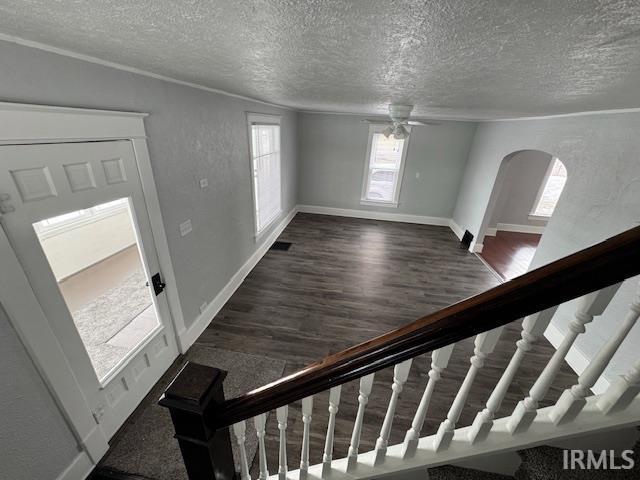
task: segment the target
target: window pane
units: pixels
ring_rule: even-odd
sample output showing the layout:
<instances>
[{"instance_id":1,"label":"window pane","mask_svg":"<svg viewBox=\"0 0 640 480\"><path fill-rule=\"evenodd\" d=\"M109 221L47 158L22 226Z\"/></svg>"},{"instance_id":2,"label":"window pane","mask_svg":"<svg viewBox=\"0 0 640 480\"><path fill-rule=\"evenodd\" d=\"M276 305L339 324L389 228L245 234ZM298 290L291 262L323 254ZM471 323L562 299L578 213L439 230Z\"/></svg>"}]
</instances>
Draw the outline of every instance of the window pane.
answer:
<instances>
[{"instance_id":1,"label":"window pane","mask_svg":"<svg viewBox=\"0 0 640 480\"><path fill-rule=\"evenodd\" d=\"M534 212L535 215L546 216L551 216L559 199L567 179L567 172L563 163L557 159L555 159L549 176L545 185L539 201Z\"/></svg>"},{"instance_id":2,"label":"window pane","mask_svg":"<svg viewBox=\"0 0 640 480\"><path fill-rule=\"evenodd\" d=\"M393 202L397 199L395 194L399 177L399 171L401 166L403 151L405 144L405 139L396 139L392 137L388 138L380 133L374 133L372 137L371 152L369 159L368 171L364 199L368 200L384 202Z\"/></svg>"},{"instance_id":3,"label":"window pane","mask_svg":"<svg viewBox=\"0 0 640 480\"><path fill-rule=\"evenodd\" d=\"M67 306L99 380L103 380L132 351L158 327L159 323L141 256L128 200L126 198L60 216L69 219L92 216L90 222L66 224L59 217L49 218L33 225L64 300ZM56 225L55 232L40 233L43 227L50 226L52 221ZM118 206L123 206L112 214L98 214Z\"/></svg>"},{"instance_id":4,"label":"window pane","mask_svg":"<svg viewBox=\"0 0 640 480\"><path fill-rule=\"evenodd\" d=\"M377 133L374 134L371 152L370 167L373 168L386 168L399 169L401 160L403 147L405 139L396 139L392 137L386 138L383 134Z\"/></svg>"},{"instance_id":5,"label":"window pane","mask_svg":"<svg viewBox=\"0 0 640 480\"><path fill-rule=\"evenodd\" d=\"M281 183L280 160L280 127L276 125L252 125L252 145L253 157L255 204L257 231L259 232L271 223L281 212Z\"/></svg>"},{"instance_id":6,"label":"window pane","mask_svg":"<svg viewBox=\"0 0 640 480\"><path fill-rule=\"evenodd\" d=\"M391 202L394 200L394 190L398 172L393 170L371 169L370 174L367 195L366 199Z\"/></svg>"}]
</instances>

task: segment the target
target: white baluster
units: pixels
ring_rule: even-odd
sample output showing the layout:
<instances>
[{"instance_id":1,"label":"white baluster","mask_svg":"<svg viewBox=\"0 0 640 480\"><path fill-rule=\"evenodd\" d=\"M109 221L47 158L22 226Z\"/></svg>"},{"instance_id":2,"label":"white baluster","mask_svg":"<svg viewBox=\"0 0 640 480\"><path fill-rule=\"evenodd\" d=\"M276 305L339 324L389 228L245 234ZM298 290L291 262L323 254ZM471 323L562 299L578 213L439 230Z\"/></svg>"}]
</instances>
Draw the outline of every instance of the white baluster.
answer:
<instances>
[{"instance_id":1,"label":"white baluster","mask_svg":"<svg viewBox=\"0 0 640 480\"><path fill-rule=\"evenodd\" d=\"M266 480L269 476L266 457L265 441L265 437L266 413L265 414L261 414L254 417L254 424L256 429L258 440L259 462L259 480Z\"/></svg>"},{"instance_id":2,"label":"white baluster","mask_svg":"<svg viewBox=\"0 0 640 480\"><path fill-rule=\"evenodd\" d=\"M587 367L578 378L578 383L565 390L549 414L549 418L557 425L568 423L574 420L586 403L586 397L593 386L602 374L612 358L640 316L640 289L638 289L636 298L630 306L630 310L621 325L613 336L603 345Z\"/></svg>"},{"instance_id":3,"label":"white baluster","mask_svg":"<svg viewBox=\"0 0 640 480\"><path fill-rule=\"evenodd\" d=\"M468 437L471 444L482 441L487 437L493 425L493 421L496 413L499 409L506 394L523 360L526 353L531 350L535 341L543 334L555 313L558 307L555 306L548 309L526 317L522 324L521 339L516 342L517 348L508 365L488 400L485 409L478 413L470 429Z\"/></svg>"},{"instance_id":4,"label":"white baluster","mask_svg":"<svg viewBox=\"0 0 640 480\"><path fill-rule=\"evenodd\" d=\"M617 379L597 401L598 408L605 414L611 414L625 409L634 399L640 392L640 359L634 363L631 370Z\"/></svg>"},{"instance_id":5,"label":"white baluster","mask_svg":"<svg viewBox=\"0 0 640 480\"><path fill-rule=\"evenodd\" d=\"M313 400L313 395L302 399L302 409L303 431L303 436L301 453L300 472L299 476L300 480L304 480L308 477L309 457L309 448L310 426L312 416Z\"/></svg>"},{"instance_id":6,"label":"white baluster","mask_svg":"<svg viewBox=\"0 0 640 480\"><path fill-rule=\"evenodd\" d=\"M394 366L394 377L392 387L392 393L384 420L381 428L380 433L375 445L375 452L374 465L381 465L385 460L389 437L391 430L399 396L408 377L412 359L409 359Z\"/></svg>"},{"instance_id":7,"label":"white baluster","mask_svg":"<svg viewBox=\"0 0 640 480\"><path fill-rule=\"evenodd\" d=\"M330 388L329 401L329 417L325 442L323 458L323 463L321 477L325 478L330 475L331 471L332 456L333 450L334 437L335 421L338 410L340 400L341 386Z\"/></svg>"},{"instance_id":8,"label":"white baluster","mask_svg":"<svg viewBox=\"0 0 640 480\"><path fill-rule=\"evenodd\" d=\"M615 294L621 284L617 284L581 297L578 301L574 319L569 325L569 331L530 390L528 397L518 403L507 423L507 428L511 434L517 434L526 431L536 417L539 403L547 394L561 367L568 352L578 336L586 330L585 325L593 321L594 317L601 315Z\"/></svg>"},{"instance_id":9,"label":"white baluster","mask_svg":"<svg viewBox=\"0 0 640 480\"><path fill-rule=\"evenodd\" d=\"M451 406L446 419L442 422L434 438L433 445L435 452L448 448L454 434L455 428L465 404L478 371L484 366L485 359L494 349L502 332L503 327L498 328L483 333L476 336L474 354L470 360L471 365L459 390Z\"/></svg>"},{"instance_id":10,"label":"white baluster","mask_svg":"<svg viewBox=\"0 0 640 480\"><path fill-rule=\"evenodd\" d=\"M432 396L437 382L440 380L442 371L446 368L450 359L455 343L441 348L432 352L431 359L431 368L428 374L429 379L413 420L411 428L406 433L403 447L402 458L410 458L414 456L416 452L419 438L430 402Z\"/></svg>"},{"instance_id":11,"label":"white baluster","mask_svg":"<svg viewBox=\"0 0 640 480\"><path fill-rule=\"evenodd\" d=\"M374 378L374 373L361 377L360 381L358 401L359 405L351 438L350 446L348 452L347 472L351 471L355 469L357 464L357 460L360 441L365 408L368 402L368 399L371 392Z\"/></svg>"},{"instance_id":12,"label":"white baluster","mask_svg":"<svg viewBox=\"0 0 640 480\"><path fill-rule=\"evenodd\" d=\"M240 454L241 480L251 480L247 458L246 450L245 446L246 434L246 423L244 420L240 422L233 425L233 429L236 439L236 443L238 447Z\"/></svg>"},{"instance_id":13,"label":"white baluster","mask_svg":"<svg viewBox=\"0 0 640 480\"><path fill-rule=\"evenodd\" d=\"M288 410L288 406L284 406L276 409L279 434L279 463L278 476L279 480L286 480L288 468L287 465L286 438L286 434Z\"/></svg>"}]
</instances>

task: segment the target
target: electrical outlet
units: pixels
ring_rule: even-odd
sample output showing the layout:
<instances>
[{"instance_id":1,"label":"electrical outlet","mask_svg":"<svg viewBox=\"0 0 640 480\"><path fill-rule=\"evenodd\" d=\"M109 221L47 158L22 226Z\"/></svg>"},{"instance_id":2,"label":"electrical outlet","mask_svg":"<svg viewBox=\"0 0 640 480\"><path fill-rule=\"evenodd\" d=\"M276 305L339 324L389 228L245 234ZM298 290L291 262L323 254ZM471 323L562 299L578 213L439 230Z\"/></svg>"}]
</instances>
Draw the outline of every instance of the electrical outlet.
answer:
<instances>
[{"instance_id":1,"label":"electrical outlet","mask_svg":"<svg viewBox=\"0 0 640 480\"><path fill-rule=\"evenodd\" d=\"M418 171L415 175L415 176L418 180L420 178L420 174Z\"/></svg>"},{"instance_id":2,"label":"electrical outlet","mask_svg":"<svg viewBox=\"0 0 640 480\"><path fill-rule=\"evenodd\" d=\"M205 302L200 306L200 312L202 315L206 309L208 304L209 303Z\"/></svg>"},{"instance_id":3,"label":"electrical outlet","mask_svg":"<svg viewBox=\"0 0 640 480\"><path fill-rule=\"evenodd\" d=\"M208 180L207 178L201 178L199 182L201 190L207 187L208 187Z\"/></svg>"},{"instance_id":4,"label":"electrical outlet","mask_svg":"<svg viewBox=\"0 0 640 480\"><path fill-rule=\"evenodd\" d=\"M191 232L192 232L192 224L190 219L182 223L181 223L179 227L181 236L185 236Z\"/></svg>"}]
</instances>

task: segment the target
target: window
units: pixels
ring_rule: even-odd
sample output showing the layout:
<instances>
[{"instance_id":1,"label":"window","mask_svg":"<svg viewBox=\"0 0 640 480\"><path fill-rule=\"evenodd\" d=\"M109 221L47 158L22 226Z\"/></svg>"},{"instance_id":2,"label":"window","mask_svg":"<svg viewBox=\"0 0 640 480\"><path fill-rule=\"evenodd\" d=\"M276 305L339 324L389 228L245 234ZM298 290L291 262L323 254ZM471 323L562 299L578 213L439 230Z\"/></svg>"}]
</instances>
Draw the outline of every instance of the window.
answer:
<instances>
[{"instance_id":1,"label":"window","mask_svg":"<svg viewBox=\"0 0 640 480\"><path fill-rule=\"evenodd\" d=\"M382 132L386 126L372 125L369 132L369 137L366 168L364 174L364 180L361 200L363 204L385 204L389 206L397 206L407 148L408 139L396 139L392 136L386 137Z\"/></svg>"},{"instance_id":2,"label":"window","mask_svg":"<svg viewBox=\"0 0 640 480\"><path fill-rule=\"evenodd\" d=\"M550 217L554 210L559 199L567 179L567 172L563 163L559 159L554 158L550 165L535 202L533 211L531 215L535 217Z\"/></svg>"},{"instance_id":3,"label":"window","mask_svg":"<svg viewBox=\"0 0 640 480\"><path fill-rule=\"evenodd\" d=\"M257 235L268 227L281 213L281 178L280 155L280 117L263 115L248 114L253 181L253 189L256 230Z\"/></svg>"}]
</instances>

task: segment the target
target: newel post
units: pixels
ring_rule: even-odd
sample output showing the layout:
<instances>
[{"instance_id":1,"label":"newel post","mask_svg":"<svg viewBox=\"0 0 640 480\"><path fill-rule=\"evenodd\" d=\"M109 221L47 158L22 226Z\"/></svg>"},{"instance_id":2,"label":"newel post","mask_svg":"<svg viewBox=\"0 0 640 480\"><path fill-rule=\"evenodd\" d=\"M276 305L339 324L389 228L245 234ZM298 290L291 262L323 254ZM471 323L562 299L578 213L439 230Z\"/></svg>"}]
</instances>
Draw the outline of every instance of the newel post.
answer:
<instances>
[{"instance_id":1,"label":"newel post","mask_svg":"<svg viewBox=\"0 0 640 480\"><path fill-rule=\"evenodd\" d=\"M223 381L228 372L195 363L188 362L165 391L158 404L169 409L175 430L175 437L179 443L189 480L236 480L236 475L228 427L214 430L209 427L216 415L216 410L224 401Z\"/></svg>"}]
</instances>

